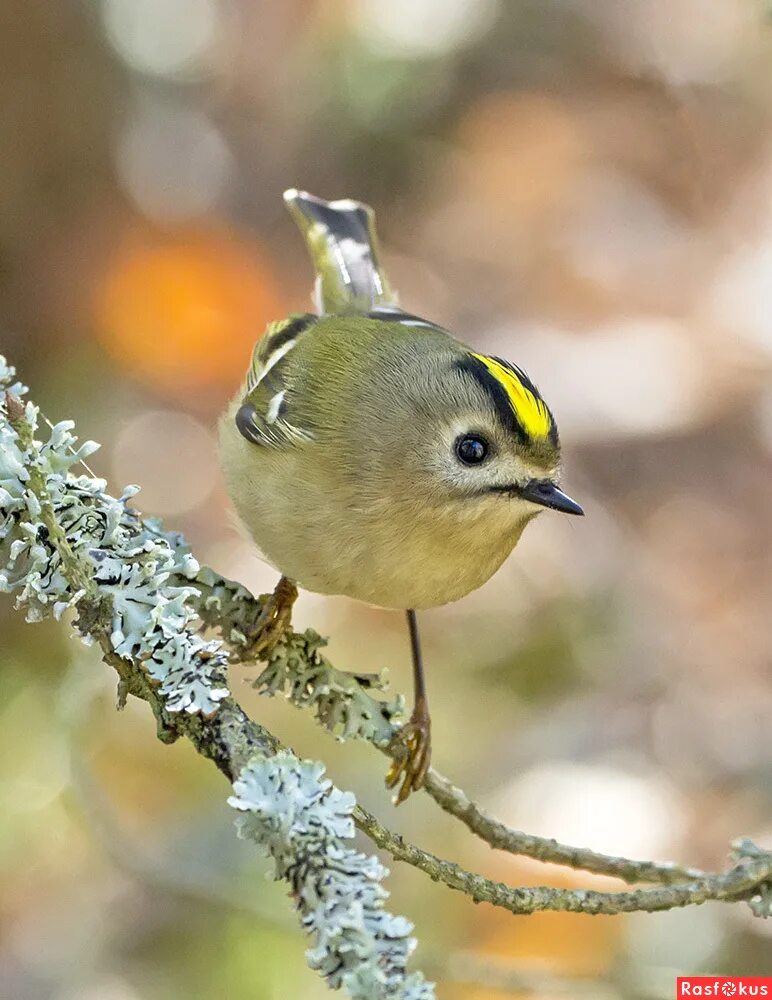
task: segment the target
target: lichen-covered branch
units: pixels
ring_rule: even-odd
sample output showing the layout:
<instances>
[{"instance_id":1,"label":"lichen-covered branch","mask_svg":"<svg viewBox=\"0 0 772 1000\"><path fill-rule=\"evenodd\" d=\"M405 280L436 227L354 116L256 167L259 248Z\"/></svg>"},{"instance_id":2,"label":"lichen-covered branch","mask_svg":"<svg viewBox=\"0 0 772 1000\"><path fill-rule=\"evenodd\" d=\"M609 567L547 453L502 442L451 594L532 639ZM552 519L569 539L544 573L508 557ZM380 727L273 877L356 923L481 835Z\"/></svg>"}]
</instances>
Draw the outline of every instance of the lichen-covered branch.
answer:
<instances>
[{"instance_id":1,"label":"lichen-covered branch","mask_svg":"<svg viewBox=\"0 0 772 1000\"><path fill-rule=\"evenodd\" d=\"M195 591L184 583L199 567L182 546L175 546L154 526L150 531L127 503L132 491L117 500L107 495L103 481L71 474L70 467L95 448L90 443L78 449L69 422L56 425L46 441L36 440L38 409L21 401L25 388L13 382L13 372L0 357L0 590L16 594L16 602L31 622L75 608L77 629L85 640L99 643L105 659L118 671L123 698L130 692L151 704L161 738L169 741L184 735L232 781L240 831L267 849L276 862L277 877L288 880L303 925L315 944L307 954L310 965L357 1000L431 1000L435 990L419 973L407 974L406 961L414 946L411 923L385 911L384 869L376 858L359 854L352 848L354 798L322 778L324 766L299 760L241 710L223 683L228 656L220 641L201 638L197 615L189 601Z\"/></svg>"},{"instance_id":2,"label":"lichen-covered branch","mask_svg":"<svg viewBox=\"0 0 772 1000\"><path fill-rule=\"evenodd\" d=\"M705 873L697 868L681 866L675 863L640 860L599 853L588 849L563 844L551 838L544 838L513 829L490 816L463 791L433 769L428 776L426 786L428 793L447 812L461 820L469 829L494 848L540 861L564 865L571 868L618 878L628 883L659 883L667 885L703 877Z\"/></svg>"},{"instance_id":3,"label":"lichen-covered branch","mask_svg":"<svg viewBox=\"0 0 772 1000\"><path fill-rule=\"evenodd\" d=\"M549 909L593 914L665 909L713 900L747 900L760 917L772 910L772 854L745 841L737 845L737 864L728 872L716 874L601 855L509 830L488 817L440 775L432 773L428 789L438 802L490 843L546 860L660 885L626 892L602 892L541 887L513 888L477 875L406 842L324 778L322 765L299 761L262 727L248 718L227 690L224 679L229 650L244 655L248 630L260 607L245 589L199 567L180 535L165 532L157 521L143 520L128 505L132 490L114 500L101 480L72 474L69 468L93 446L77 447L68 424L58 424L46 442L35 440L37 409L21 402L22 386L9 386L13 375L0 359L0 383L7 389L0 405L0 589L14 593L32 621L74 607L79 633L100 645L105 660L118 671L122 691L147 701L155 714L161 739L186 737L234 783L231 804L243 814L239 828L266 848L275 860L277 876L289 881L303 924L316 939L309 960L334 985L343 985L353 997L425 1000L434 992L417 972L409 976L404 967L412 945L409 923L384 912L381 865L352 851L353 823L394 857L478 901L486 901L519 914ZM377 697L385 689L382 676L341 674L323 657L318 635L294 635L275 651L257 683L266 693L285 693L298 705L312 708L320 721L340 737L357 736L383 748L393 733L401 702ZM223 639L204 639L200 625L219 628Z\"/></svg>"},{"instance_id":4,"label":"lichen-covered branch","mask_svg":"<svg viewBox=\"0 0 772 1000\"><path fill-rule=\"evenodd\" d=\"M387 748L397 730L403 702L399 697L390 702L377 697L387 690L385 671L378 675L349 673L336 668L319 652L325 641L311 629L301 633L292 633L284 644L277 647L253 685L269 697L280 693L298 708L311 708L319 722L341 739L354 737L369 741L383 751ZM494 848L542 861L618 878L630 884L641 882L671 884L701 878L706 874L699 869L668 862L658 862L607 855L512 829L491 816L435 769L430 768L424 789L445 811L459 819L474 833ZM261 603L241 585L221 577L205 566L193 580L204 596L192 602L200 607L200 615L209 627L217 628L239 659L248 659L246 633L259 614Z\"/></svg>"},{"instance_id":5,"label":"lichen-covered branch","mask_svg":"<svg viewBox=\"0 0 772 1000\"><path fill-rule=\"evenodd\" d=\"M543 886L514 888L467 871L460 866L442 859L409 843L383 826L376 818L358 806L356 812L359 827L379 846L398 860L407 862L451 888L462 892L477 902L488 902L517 914L529 914L544 910L611 915L629 912L652 912L700 904L709 900L720 901L747 900L757 916L772 916L772 894L769 883L772 878L772 852L766 852L746 840L738 843L734 849L738 862L727 872L703 875L690 881L620 892L566 889Z\"/></svg>"},{"instance_id":6,"label":"lichen-covered branch","mask_svg":"<svg viewBox=\"0 0 772 1000\"><path fill-rule=\"evenodd\" d=\"M480 901L484 900L518 913L531 913L540 910L558 910L596 914L664 910L713 900L746 899L757 916L772 916L772 853L760 849L747 840L738 841L733 852L739 863L727 873L711 873L673 863L638 860L603 854L511 829L490 816L436 770L430 768L425 790L443 809L459 819L492 847L538 860L619 878L629 883L657 883L657 887L626 892L601 892L549 888L514 889L476 875L405 842L401 837L393 834L359 806L356 813L358 825L375 843L398 860L412 864L433 878ZM385 720L382 713L383 702L369 693L373 685L360 685L357 675L343 673L324 659L308 664L306 657L317 648L305 635L291 634L285 646L277 648L254 685L267 694L283 693L295 706L315 708L318 719L341 738L347 737L346 727L334 730L325 713L320 713L314 704L315 691L323 692L326 704L328 692L335 691L339 700L336 717L344 720L351 709L360 725L350 728L356 737L368 740L384 751L396 731L392 714ZM249 606L242 589L237 612ZM383 690L385 678L378 674L377 691ZM310 673L316 685L305 683Z\"/></svg>"},{"instance_id":7,"label":"lichen-covered branch","mask_svg":"<svg viewBox=\"0 0 772 1000\"><path fill-rule=\"evenodd\" d=\"M319 722L340 739L360 738L385 750L396 732L395 722L404 712L404 698L400 694L391 699L376 696L385 694L388 685L385 671L375 674L345 672L335 668L321 652L328 642L311 628L302 633L292 633L276 648L253 685L265 695L285 695L295 706L310 708ZM265 595L255 598L241 585L218 575L208 567L201 567L193 579L198 594L192 601L205 628L217 630L229 648L232 662L251 662L247 637L259 617ZM160 534L185 553L189 551L179 533L164 533L155 525Z\"/></svg>"},{"instance_id":8,"label":"lichen-covered branch","mask_svg":"<svg viewBox=\"0 0 772 1000\"><path fill-rule=\"evenodd\" d=\"M346 843L354 837L354 795L338 790L324 776L323 764L299 760L292 754L283 750L271 758L255 758L241 771L229 803L243 814L237 823L241 835L266 845L275 862L276 876L289 882L304 928L313 936L317 946L307 953L310 966L320 972L334 989L343 985L351 997L410 997L419 1000L434 994L418 975L405 979L405 965L414 945L409 921L383 912L383 902L387 894L381 883L388 872L375 857L360 854Z\"/></svg>"}]
</instances>

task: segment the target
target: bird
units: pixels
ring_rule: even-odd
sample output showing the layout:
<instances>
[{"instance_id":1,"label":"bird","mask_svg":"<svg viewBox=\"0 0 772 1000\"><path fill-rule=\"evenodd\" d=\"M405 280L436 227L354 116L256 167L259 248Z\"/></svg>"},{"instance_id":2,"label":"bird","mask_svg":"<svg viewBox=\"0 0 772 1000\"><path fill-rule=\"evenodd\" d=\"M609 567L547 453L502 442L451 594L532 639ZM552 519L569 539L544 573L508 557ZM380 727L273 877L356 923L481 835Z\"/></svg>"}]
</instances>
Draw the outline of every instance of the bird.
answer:
<instances>
[{"instance_id":1,"label":"bird","mask_svg":"<svg viewBox=\"0 0 772 1000\"><path fill-rule=\"evenodd\" d=\"M324 595L342 595L368 605L406 613L412 652L414 711L395 737L387 780L398 804L423 785L431 761L431 722L416 612L454 602L480 587L494 574L515 547L527 524L545 509L580 516L584 509L559 486L560 444L555 417L532 380L517 364L475 350L442 326L401 309L382 266L373 209L353 199L328 201L293 188L283 199L305 239L316 273L315 312L297 313L270 324L255 346L245 379L219 421L219 450L224 481L235 512L263 558L281 575L275 590L264 604L252 638L255 657L268 658L289 629L298 587Z\"/></svg>"}]
</instances>

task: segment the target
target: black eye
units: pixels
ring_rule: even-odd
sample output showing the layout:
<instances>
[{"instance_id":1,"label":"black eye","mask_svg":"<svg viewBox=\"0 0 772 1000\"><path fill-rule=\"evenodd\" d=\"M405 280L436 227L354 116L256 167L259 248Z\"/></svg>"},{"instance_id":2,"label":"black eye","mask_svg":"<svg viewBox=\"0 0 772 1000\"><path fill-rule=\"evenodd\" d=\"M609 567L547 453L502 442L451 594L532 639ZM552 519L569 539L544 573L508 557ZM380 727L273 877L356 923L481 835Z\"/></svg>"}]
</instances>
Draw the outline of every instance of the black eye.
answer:
<instances>
[{"instance_id":1,"label":"black eye","mask_svg":"<svg viewBox=\"0 0 772 1000\"><path fill-rule=\"evenodd\" d=\"M456 454L460 461L467 465L473 465L480 464L487 456L489 449L488 443L481 437L474 435L463 435L457 439L455 446Z\"/></svg>"}]
</instances>

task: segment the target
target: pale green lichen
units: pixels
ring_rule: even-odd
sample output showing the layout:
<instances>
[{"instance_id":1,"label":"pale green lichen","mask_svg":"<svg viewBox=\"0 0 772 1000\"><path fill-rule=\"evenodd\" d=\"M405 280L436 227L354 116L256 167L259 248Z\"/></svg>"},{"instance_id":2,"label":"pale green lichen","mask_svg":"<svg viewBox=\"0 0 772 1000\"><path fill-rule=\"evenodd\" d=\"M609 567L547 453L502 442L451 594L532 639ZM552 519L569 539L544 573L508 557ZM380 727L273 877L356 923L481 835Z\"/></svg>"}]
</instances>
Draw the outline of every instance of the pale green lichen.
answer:
<instances>
[{"instance_id":1,"label":"pale green lichen","mask_svg":"<svg viewBox=\"0 0 772 1000\"><path fill-rule=\"evenodd\" d=\"M35 438L39 431L39 410L30 402L24 408L24 418L32 432L26 444L8 418L6 392L20 405L24 387L14 381L14 371L0 357L0 389L3 393L0 428L0 591L15 594L17 607L24 607L28 621L38 621L51 615L57 618L81 600L84 591L71 589L57 547L51 543L38 496L30 486L31 469L39 473L57 521L73 554L87 562L102 599L110 602L112 619L110 641L115 652L124 659L139 661L160 688L167 710L211 715L228 692L224 682L227 656L219 641L207 641L189 627L198 619L190 601L196 589L179 583L180 577L190 579L200 570L193 557L146 529L141 517L127 505L138 489L130 486L118 500L107 493L104 480L72 474L71 467L97 450L93 441L78 446L69 421L59 422L42 441Z\"/></svg>"},{"instance_id":2,"label":"pale green lichen","mask_svg":"<svg viewBox=\"0 0 772 1000\"><path fill-rule=\"evenodd\" d=\"M312 629L301 634L293 633L273 650L268 663L254 683L257 689L270 696L280 693L298 707L310 707L323 725L341 740L356 738L367 740L378 746L386 746L394 736L395 729L394 720L403 714L404 700L401 694L389 701L374 698L370 692L382 693L387 686L385 671L379 674L356 674L343 672L332 666L320 652L327 642Z\"/></svg>"},{"instance_id":3,"label":"pale green lichen","mask_svg":"<svg viewBox=\"0 0 772 1000\"><path fill-rule=\"evenodd\" d=\"M70 470L98 447L91 442L78 446L69 421L56 424L44 440L39 440L39 411L33 404L21 402L26 390L0 355L0 591L12 594L30 622L61 615L70 606L78 609L77 630L83 640L90 641L89 620L95 635L123 660L149 673L167 711L212 716L233 710L224 681L228 657L221 640L206 640L199 629L244 619L244 608L259 613L259 606L247 591L198 565L181 534L164 531L159 521L144 519L128 505L138 488L129 486L118 500L107 493L105 482L89 475L77 476ZM419 973L407 974L405 965L414 944L411 923L382 909L387 894L381 883L386 871L375 858L359 854L346 844L353 836L353 796L335 789L323 776L324 767L284 753L248 764L234 787L233 805L244 813L242 831L266 846L277 864L277 874L290 880L304 926L315 939L315 947L308 953L309 963L333 986L343 986L355 1000L431 1000L435 992ZM237 638L234 624L228 639ZM339 719L330 705L330 719Z\"/></svg>"},{"instance_id":4,"label":"pale green lichen","mask_svg":"<svg viewBox=\"0 0 772 1000\"><path fill-rule=\"evenodd\" d=\"M331 988L344 988L353 1000L432 1000L435 988L418 973L406 974L406 963L415 945L410 921L387 912L383 906L388 894L381 883L388 872L375 857L357 852L350 844L354 836L354 795L337 789L324 775L323 764L300 760L284 750L273 757L258 757L249 762L235 782L230 804L242 814L237 821L239 834L266 846L274 861L277 879L287 880L303 926L315 941L307 953L308 964L326 978Z\"/></svg>"},{"instance_id":5,"label":"pale green lichen","mask_svg":"<svg viewBox=\"0 0 772 1000\"><path fill-rule=\"evenodd\" d=\"M261 693L270 696L281 695L298 707L311 709L319 722L340 740L363 739L383 748L391 742L398 728L398 721L404 713L404 697L398 694L391 699L384 697L388 687L387 670L374 674L345 672L334 667L322 653L327 641L311 628L302 633L290 633L273 649L266 664L253 684ZM218 631L230 649L231 662L251 662L250 644L246 634L253 631L267 594L257 599L241 585L225 578L205 566L200 568L191 581L197 592L192 601L204 626ZM165 532L156 521L151 526L180 552L189 553L184 539L177 533Z\"/></svg>"}]
</instances>

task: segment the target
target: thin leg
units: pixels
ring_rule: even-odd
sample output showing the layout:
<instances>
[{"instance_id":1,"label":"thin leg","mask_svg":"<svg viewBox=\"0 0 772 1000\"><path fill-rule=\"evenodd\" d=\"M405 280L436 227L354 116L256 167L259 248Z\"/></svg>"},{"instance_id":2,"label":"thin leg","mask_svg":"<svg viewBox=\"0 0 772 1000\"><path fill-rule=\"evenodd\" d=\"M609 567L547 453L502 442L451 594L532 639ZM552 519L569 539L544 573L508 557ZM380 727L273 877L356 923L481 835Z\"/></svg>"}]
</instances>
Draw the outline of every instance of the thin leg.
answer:
<instances>
[{"instance_id":1,"label":"thin leg","mask_svg":"<svg viewBox=\"0 0 772 1000\"><path fill-rule=\"evenodd\" d=\"M268 659L273 650L290 627L292 609L298 593L295 583L282 575L273 593L266 600L251 635L249 653L259 659Z\"/></svg>"},{"instance_id":2,"label":"thin leg","mask_svg":"<svg viewBox=\"0 0 772 1000\"><path fill-rule=\"evenodd\" d=\"M405 801L411 792L422 787L430 764L431 754L431 727L416 612L410 609L406 612L410 637L414 685L414 707L410 719L394 738L393 747L395 756L386 778L387 787L392 788L400 785L395 804Z\"/></svg>"},{"instance_id":3,"label":"thin leg","mask_svg":"<svg viewBox=\"0 0 772 1000\"><path fill-rule=\"evenodd\" d=\"M428 708L424 673L423 668L423 661L417 617L415 609L407 609L406 614L410 638L413 671L414 689L414 704L418 705L420 703Z\"/></svg>"}]
</instances>

